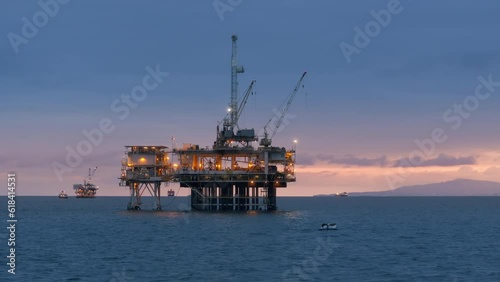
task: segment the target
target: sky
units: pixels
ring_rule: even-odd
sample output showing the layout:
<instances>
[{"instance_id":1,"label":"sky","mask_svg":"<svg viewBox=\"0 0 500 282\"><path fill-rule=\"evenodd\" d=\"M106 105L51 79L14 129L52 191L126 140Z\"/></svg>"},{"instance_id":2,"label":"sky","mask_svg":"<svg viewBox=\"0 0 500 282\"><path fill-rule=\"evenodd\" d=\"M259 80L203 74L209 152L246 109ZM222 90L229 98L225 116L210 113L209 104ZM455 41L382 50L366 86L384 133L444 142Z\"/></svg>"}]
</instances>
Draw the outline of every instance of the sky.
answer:
<instances>
[{"instance_id":1,"label":"sky","mask_svg":"<svg viewBox=\"0 0 500 282\"><path fill-rule=\"evenodd\" d=\"M255 94L250 98L240 123L243 127L262 128L305 70L308 74L287 115L285 123L273 139L273 145L290 147L297 138L297 182L277 192L283 196L306 196L341 192L380 191L402 186L440 182L460 178L500 181L500 114L500 39L498 35L500 3L496 1L431 1L391 0L371 1L239 0L191 1L94 1L43 0L38 1L1 1L0 6L0 112L0 171L4 176L13 170L18 176L18 195L56 195L62 190L69 191L87 175L89 167L100 167L93 178L102 196L128 195L128 189L117 185L125 145L171 145L175 136L175 146L189 143L207 146L213 144L217 122L224 117L230 96L231 34L237 34L239 63L245 66L245 73L239 76L239 93L243 92L252 80L256 79ZM67 164L68 151L87 139L84 133L102 128L108 130L77 164L58 176L53 163ZM149 74L148 92L128 104L121 99L141 86ZM181 196L190 191L181 189Z\"/></svg>"}]
</instances>

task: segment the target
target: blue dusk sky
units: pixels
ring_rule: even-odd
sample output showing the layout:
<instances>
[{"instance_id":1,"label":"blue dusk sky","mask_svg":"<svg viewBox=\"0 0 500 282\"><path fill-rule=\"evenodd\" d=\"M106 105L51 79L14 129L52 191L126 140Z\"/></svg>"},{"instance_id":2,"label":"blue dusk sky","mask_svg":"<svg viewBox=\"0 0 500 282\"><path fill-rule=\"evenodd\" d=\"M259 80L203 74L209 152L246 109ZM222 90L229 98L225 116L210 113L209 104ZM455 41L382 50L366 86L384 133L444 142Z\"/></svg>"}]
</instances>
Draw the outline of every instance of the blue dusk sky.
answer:
<instances>
[{"instance_id":1,"label":"blue dusk sky","mask_svg":"<svg viewBox=\"0 0 500 282\"><path fill-rule=\"evenodd\" d=\"M498 35L500 1L412 1L408 0L354 1L257 0L175 1L94 1L43 0L38 1L1 1L0 6L0 130L0 172L16 171L19 178L18 195L55 195L62 190L71 191L73 183L81 182L90 167L100 166L93 180L100 186L99 195L128 195L128 190L117 185L125 145L172 145L172 135L177 146L187 143L209 146L214 142L217 122L224 117L230 94L231 34L238 33L239 61L247 70L239 78L239 93L243 93L252 79L256 79L255 95L250 97L241 121L241 126L261 129L293 88L304 70L308 74L288 113L284 126L273 139L274 145L290 147L297 138L297 182L279 191L279 195L297 196L325 193L384 190L406 185L422 184L461 178L500 181L500 39ZM81 162L58 178L53 168L53 162L66 163L67 150L88 139L82 132L97 129L104 120L111 129ZM136 103L122 101L122 95L130 95L134 88L143 85L144 76L157 71L162 72L147 82L151 89Z\"/></svg>"}]
</instances>

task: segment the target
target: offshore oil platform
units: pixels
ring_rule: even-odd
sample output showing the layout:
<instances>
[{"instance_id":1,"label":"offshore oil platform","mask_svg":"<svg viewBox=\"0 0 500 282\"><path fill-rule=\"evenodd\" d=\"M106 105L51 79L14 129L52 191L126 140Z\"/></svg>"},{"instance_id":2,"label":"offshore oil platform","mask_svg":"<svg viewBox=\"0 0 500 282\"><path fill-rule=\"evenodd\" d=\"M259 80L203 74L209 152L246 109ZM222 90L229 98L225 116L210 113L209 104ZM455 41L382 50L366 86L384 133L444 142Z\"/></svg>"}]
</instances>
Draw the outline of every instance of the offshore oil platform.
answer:
<instances>
[{"instance_id":1,"label":"offshore oil platform","mask_svg":"<svg viewBox=\"0 0 500 282\"><path fill-rule=\"evenodd\" d=\"M83 184L74 184L73 186L74 191L75 189L76 198L95 198L97 190L98 190L98 186L92 183L91 180L95 173L98 167L95 167L92 171L90 167L89 169L89 173L87 179L84 179L84 180Z\"/></svg>"},{"instance_id":2,"label":"offshore oil platform","mask_svg":"<svg viewBox=\"0 0 500 282\"><path fill-rule=\"evenodd\" d=\"M280 127L287 112L306 75L305 71L292 91L287 97L278 113L271 118L264 127L263 134L260 141L253 128L240 128L238 122L253 88L255 81L251 82L244 96L238 101L238 75L244 72L243 66L237 64L237 35L232 35L231 77L231 93L227 116L217 126L216 139L212 146L201 147L194 144L184 144L182 149L173 148L170 150L165 146L158 145L126 146L126 155L122 161L122 167L119 185L129 187L130 197L127 210L140 210L142 205L142 195L146 190L153 198L153 210L161 210L161 184L179 183L181 188L191 189L191 209L201 211L272 211L277 209L276 197L277 188L286 188L288 183L296 181L294 169L295 163L295 147L288 148L272 146L272 139Z\"/></svg>"}]
</instances>

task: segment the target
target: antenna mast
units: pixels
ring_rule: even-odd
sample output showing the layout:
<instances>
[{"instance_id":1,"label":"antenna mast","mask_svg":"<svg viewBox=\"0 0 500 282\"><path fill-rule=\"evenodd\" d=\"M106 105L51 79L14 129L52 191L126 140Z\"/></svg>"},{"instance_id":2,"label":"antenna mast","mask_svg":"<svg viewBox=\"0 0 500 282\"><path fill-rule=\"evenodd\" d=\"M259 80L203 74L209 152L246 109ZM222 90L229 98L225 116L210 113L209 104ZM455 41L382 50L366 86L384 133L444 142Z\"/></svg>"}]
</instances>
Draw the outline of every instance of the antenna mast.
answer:
<instances>
[{"instance_id":1,"label":"antenna mast","mask_svg":"<svg viewBox=\"0 0 500 282\"><path fill-rule=\"evenodd\" d=\"M232 46L231 69L231 97L228 111L230 112L230 119L229 130L233 130L236 125L237 121L238 113L238 91L237 73L244 73L244 67L237 64L237 45L238 35L232 35Z\"/></svg>"}]
</instances>

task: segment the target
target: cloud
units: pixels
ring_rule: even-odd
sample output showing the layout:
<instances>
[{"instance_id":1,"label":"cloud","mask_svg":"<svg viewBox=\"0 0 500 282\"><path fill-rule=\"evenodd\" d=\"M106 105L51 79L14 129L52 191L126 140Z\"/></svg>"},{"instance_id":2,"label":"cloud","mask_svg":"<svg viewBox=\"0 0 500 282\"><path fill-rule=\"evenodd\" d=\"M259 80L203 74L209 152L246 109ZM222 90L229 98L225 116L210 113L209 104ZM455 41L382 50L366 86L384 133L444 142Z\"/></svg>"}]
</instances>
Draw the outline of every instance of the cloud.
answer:
<instances>
[{"instance_id":1,"label":"cloud","mask_svg":"<svg viewBox=\"0 0 500 282\"><path fill-rule=\"evenodd\" d=\"M315 156L309 155L300 155L296 160L296 164L299 165L303 165L305 166L310 165L314 165L316 159Z\"/></svg>"},{"instance_id":2,"label":"cloud","mask_svg":"<svg viewBox=\"0 0 500 282\"><path fill-rule=\"evenodd\" d=\"M476 174L478 171L473 168L474 167L468 166L462 166L456 171L461 175L467 175Z\"/></svg>"},{"instance_id":3,"label":"cloud","mask_svg":"<svg viewBox=\"0 0 500 282\"><path fill-rule=\"evenodd\" d=\"M402 166L406 166L410 165L414 167L420 167L441 166L446 167L451 166L468 165L472 165L477 163L475 156L457 157L444 154L440 154L435 158L428 159L424 159L418 156L414 157L410 162L408 158L400 159L395 161L393 166L395 167Z\"/></svg>"},{"instance_id":4,"label":"cloud","mask_svg":"<svg viewBox=\"0 0 500 282\"><path fill-rule=\"evenodd\" d=\"M485 175L496 176L500 175L500 167L492 166L488 168L483 172Z\"/></svg>"},{"instance_id":5,"label":"cloud","mask_svg":"<svg viewBox=\"0 0 500 282\"><path fill-rule=\"evenodd\" d=\"M317 155L317 159L332 164L350 165L357 166L373 166L384 167L388 165L389 163L386 157L387 156L383 156L375 158L363 158L357 157L353 155L347 155L343 157L338 157L331 155Z\"/></svg>"},{"instance_id":6,"label":"cloud","mask_svg":"<svg viewBox=\"0 0 500 282\"><path fill-rule=\"evenodd\" d=\"M338 173L333 171L324 170L319 172L317 172L321 175L330 176L334 176L338 175Z\"/></svg>"},{"instance_id":7,"label":"cloud","mask_svg":"<svg viewBox=\"0 0 500 282\"><path fill-rule=\"evenodd\" d=\"M383 155L379 157L361 157L353 155L347 155L340 157L333 155L305 155L300 157L298 163L303 166L311 166L321 162L329 164L334 164L347 166L370 167L397 167L401 166L405 167L409 166L418 167L429 167L433 166L442 167L446 167L478 164L475 156L453 156L445 154L441 154L434 158L425 159L418 156L413 158L410 162L408 158L392 160Z\"/></svg>"}]
</instances>

